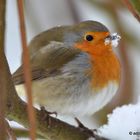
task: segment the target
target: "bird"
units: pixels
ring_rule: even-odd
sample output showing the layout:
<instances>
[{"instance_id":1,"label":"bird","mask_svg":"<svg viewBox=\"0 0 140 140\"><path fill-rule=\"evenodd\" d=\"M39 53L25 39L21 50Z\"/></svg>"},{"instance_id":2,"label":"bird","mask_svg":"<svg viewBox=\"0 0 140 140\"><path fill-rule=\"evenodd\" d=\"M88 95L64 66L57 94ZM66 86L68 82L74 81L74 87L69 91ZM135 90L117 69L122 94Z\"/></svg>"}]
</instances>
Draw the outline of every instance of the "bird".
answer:
<instances>
[{"instance_id":1,"label":"bird","mask_svg":"<svg viewBox=\"0 0 140 140\"><path fill-rule=\"evenodd\" d=\"M29 44L28 49L29 49L31 69L32 78L32 97L35 104L42 106L48 111L53 112L57 112L58 114L76 116L91 116L96 112L102 109L113 97L116 94L120 84L121 74L121 68L119 60L114 51L113 47L117 46L119 42L121 37L116 33L112 34L106 26L101 23L97 21L88 20L72 25L57 26L41 33L34 37ZM23 63L13 74L12 78L18 95L25 94L25 88L24 86L25 82L23 74Z\"/></svg>"}]
</instances>

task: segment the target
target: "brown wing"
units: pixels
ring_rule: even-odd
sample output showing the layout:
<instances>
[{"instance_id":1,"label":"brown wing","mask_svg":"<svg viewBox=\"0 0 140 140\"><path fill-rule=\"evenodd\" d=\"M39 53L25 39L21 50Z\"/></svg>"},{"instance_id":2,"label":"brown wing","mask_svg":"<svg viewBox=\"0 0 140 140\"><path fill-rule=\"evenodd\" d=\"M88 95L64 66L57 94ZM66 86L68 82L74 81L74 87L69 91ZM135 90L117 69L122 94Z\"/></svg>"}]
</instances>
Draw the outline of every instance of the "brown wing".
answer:
<instances>
[{"instance_id":1,"label":"brown wing","mask_svg":"<svg viewBox=\"0 0 140 140\"><path fill-rule=\"evenodd\" d=\"M52 42L48 45L43 47L36 52L31 58L30 63L31 61L31 66L32 80L35 80L44 78L57 75L60 73L61 73L60 68L64 65L66 64L73 59L79 54L82 52L78 49L71 47L69 47L62 43L54 42ZM21 65L13 75L13 81L15 85L21 84L24 83L24 79L22 66Z\"/></svg>"}]
</instances>

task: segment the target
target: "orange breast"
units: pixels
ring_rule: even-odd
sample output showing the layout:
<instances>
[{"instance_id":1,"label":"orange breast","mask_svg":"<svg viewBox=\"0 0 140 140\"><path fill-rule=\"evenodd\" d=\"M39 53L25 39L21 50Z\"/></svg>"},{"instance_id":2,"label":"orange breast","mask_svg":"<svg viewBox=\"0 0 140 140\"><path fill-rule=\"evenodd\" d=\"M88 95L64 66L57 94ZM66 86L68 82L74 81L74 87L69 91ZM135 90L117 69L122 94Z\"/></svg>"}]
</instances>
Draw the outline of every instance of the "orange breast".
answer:
<instances>
[{"instance_id":1,"label":"orange breast","mask_svg":"<svg viewBox=\"0 0 140 140\"><path fill-rule=\"evenodd\" d=\"M112 81L117 83L118 84L120 80L120 64L117 57L116 56L113 51L111 46L110 45L106 45L104 44L104 40L106 36L107 33L105 32L96 32L98 33L94 33L94 40L90 42L85 40L75 44L75 47L78 48L83 51L89 54L91 61L92 65L92 69L87 73L90 74L92 78L92 86L94 89L95 90L99 90L105 87L108 83Z\"/></svg>"},{"instance_id":2,"label":"orange breast","mask_svg":"<svg viewBox=\"0 0 140 140\"><path fill-rule=\"evenodd\" d=\"M92 79L92 83L93 87L95 90L99 90L105 87L109 82L113 81L117 83L119 83L120 79L120 64L117 58L114 54L113 52L107 52L110 54L106 54L101 56L91 55L92 65L93 67L91 71L91 74L93 78Z\"/></svg>"}]
</instances>

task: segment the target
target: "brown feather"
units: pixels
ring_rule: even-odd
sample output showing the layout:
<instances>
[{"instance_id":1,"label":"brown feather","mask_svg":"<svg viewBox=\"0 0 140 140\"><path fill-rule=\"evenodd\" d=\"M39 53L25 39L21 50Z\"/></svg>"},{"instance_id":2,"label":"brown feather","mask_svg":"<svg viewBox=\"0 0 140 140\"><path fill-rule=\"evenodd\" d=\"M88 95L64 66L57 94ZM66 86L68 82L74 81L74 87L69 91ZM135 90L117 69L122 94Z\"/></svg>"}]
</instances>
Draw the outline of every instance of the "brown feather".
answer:
<instances>
[{"instance_id":1,"label":"brown feather","mask_svg":"<svg viewBox=\"0 0 140 140\"><path fill-rule=\"evenodd\" d=\"M31 66L32 80L37 80L52 76L55 76L57 75L62 72L60 71L61 67L66 64L73 59L81 52L79 49L71 47L65 46L65 44L64 43L52 42L50 42L52 43L46 46L45 46L37 51L32 57L31 55L30 63L31 61ZM22 64L13 75L12 77L15 85L21 84L25 82L23 73Z\"/></svg>"}]
</instances>

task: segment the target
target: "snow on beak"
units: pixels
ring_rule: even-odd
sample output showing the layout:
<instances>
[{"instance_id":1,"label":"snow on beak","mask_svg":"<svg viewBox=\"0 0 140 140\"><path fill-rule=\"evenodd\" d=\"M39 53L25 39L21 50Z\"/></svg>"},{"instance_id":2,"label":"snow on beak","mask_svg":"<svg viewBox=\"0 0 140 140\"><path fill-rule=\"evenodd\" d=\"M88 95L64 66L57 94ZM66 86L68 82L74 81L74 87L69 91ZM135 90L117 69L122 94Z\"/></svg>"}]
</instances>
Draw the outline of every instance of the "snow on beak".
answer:
<instances>
[{"instance_id":1,"label":"snow on beak","mask_svg":"<svg viewBox=\"0 0 140 140\"><path fill-rule=\"evenodd\" d=\"M104 41L105 45L107 45L111 44L113 48L114 47L117 47L121 38L121 36L116 33L113 33L111 34L105 38L105 43Z\"/></svg>"}]
</instances>

